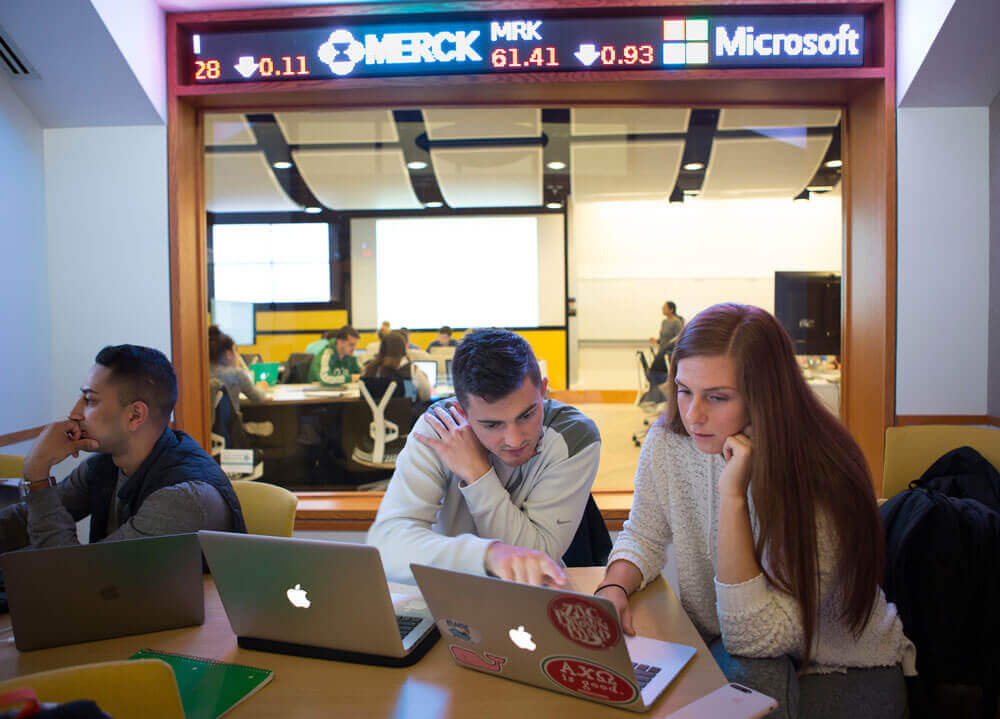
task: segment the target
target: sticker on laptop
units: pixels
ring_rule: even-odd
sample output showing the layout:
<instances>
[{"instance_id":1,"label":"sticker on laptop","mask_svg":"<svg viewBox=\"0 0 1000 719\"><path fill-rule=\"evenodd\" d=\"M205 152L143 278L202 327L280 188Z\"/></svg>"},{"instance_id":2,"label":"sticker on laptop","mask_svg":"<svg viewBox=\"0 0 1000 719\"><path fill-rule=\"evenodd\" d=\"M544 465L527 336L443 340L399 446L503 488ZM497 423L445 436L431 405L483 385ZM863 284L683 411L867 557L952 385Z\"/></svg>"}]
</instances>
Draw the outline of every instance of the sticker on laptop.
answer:
<instances>
[{"instance_id":1,"label":"sticker on laptop","mask_svg":"<svg viewBox=\"0 0 1000 719\"><path fill-rule=\"evenodd\" d=\"M591 649L605 649L615 646L619 641L621 635L617 618L611 615L598 605L578 596L572 595L565 595L554 598L548 605L548 615L553 624L565 637L582 646Z\"/></svg>"},{"instance_id":2,"label":"sticker on laptop","mask_svg":"<svg viewBox=\"0 0 1000 719\"><path fill-rule=\"evenodd\" d=\"M453 619L441 619L437 623L439 629L442 635L447 638L452 638L472 644L479 644L482 640L481 634L478 630L464 622Z\"/></svg>"},{"instance_id":3,"label":"sticker on laptop","mask_svg":"<svg viewBox=\"0 0 1000 719\"><path fill-rule=\"evenodd\" d=\"M489 672L500 673L504 664L507 662L507 658L494 655L488 652L481 656L475 651L455 645L448 645L451 653L455 660L460 663L471 668Z\"/></svg>"},{"instance_id":4,"label":"sticker on laptop","mask_svg":"<svg viewBox=\"0 0 1000 719\"><path fill-rule=\"evenodd\" d=\"M629 679L609 668L584 659L564 656L553 656L543 659L541 666L543 673L556 684L573 694L581 697L619 704L627 704L635 701L639 694L637 686Z\"/></svg>"}]
</instances>

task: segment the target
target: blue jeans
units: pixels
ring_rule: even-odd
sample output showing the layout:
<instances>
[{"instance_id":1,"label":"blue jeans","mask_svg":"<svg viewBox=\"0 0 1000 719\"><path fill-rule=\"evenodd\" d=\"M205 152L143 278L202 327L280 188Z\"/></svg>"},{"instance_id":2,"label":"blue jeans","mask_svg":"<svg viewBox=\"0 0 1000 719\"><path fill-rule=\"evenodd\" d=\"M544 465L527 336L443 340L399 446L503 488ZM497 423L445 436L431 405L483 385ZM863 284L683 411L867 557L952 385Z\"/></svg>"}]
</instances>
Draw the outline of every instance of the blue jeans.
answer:
<instances>
[{"instance_id":1,"label":"blue jeans","mask_svg":"<svg viewBox=\"0 0 1000 719\"><path fill-rule=\"evenodd\" d=\"M797 675L795 665L789 657L769 658L752 658L733 656L727 652L720 637L708 644L710 651L728 680L745 685L776 699L780 705L769 717L773 719L882 719L906 719L908 715L906 688L900 666L849 670L843 673Z\"/></svg>"}]
</instances>

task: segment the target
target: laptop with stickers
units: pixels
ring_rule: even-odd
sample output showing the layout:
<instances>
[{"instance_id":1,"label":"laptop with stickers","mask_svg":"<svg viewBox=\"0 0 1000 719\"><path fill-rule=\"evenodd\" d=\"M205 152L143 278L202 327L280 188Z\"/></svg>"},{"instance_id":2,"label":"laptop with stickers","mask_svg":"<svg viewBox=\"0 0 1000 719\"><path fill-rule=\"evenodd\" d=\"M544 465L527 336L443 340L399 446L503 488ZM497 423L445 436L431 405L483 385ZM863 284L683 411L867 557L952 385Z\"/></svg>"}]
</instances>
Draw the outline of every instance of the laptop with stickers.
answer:
<instances>
[{"instance_id":1,"label":"laptop with stickers","mask_svg":"<svg viewBox=\"0 0 1000 719\"><path fill-rule=\"evenodd\" d=\"M253 535L203 530L198 534L223 605L240 648L384 666L408 666L419 660L438 638L437 628L414 586L387 584L378 550L371 546L327 541Z\"/></svg>"},{"instance_id":2,"label":"laptop with stickers","mask_svg":"<svg viewBox=\"0 0 1000 719\"><path fill-rule=\"evenodd\" d=\"M644 637L629 637L623 634L614 606L607 599L565 590L527 585L411 563L411 569L456 665L577 697L638 712L646 711L694 656L695 648Z\"/></svg>"}]
</instances>

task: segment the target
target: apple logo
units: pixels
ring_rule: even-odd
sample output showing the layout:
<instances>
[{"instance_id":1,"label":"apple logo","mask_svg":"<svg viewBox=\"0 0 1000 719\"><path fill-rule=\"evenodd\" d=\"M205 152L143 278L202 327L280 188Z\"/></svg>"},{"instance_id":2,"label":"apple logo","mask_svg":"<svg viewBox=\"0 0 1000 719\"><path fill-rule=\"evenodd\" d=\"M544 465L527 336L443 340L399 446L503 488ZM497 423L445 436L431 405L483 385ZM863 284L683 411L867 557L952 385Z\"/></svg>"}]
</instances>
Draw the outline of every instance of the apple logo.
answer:
<instances>
[{"instance_id":1,"label":"apple logo","mask_svg":"<svg viewBox=\"0 0 1000 719\"><path fill-rule=\"evenodd\" d=\"M511 640L518 648L530 651L535 651L536 645L532 640L532 635L524 629L523 625L515 629L509 629L509 636Z\"/></svg>"},{"instance_id":2,"label":"apple logo","mask_svg":"<svg viewBox=\"0 0 1000 719\"><path fill-rule=\"evenodd\" d=\"M308 608L311 606L311 602L307 597L307 591L302 589L299 583L293 588L288 589L286 593L288 599L293 606L300 608Z\"/></svg>"}]
</instances>

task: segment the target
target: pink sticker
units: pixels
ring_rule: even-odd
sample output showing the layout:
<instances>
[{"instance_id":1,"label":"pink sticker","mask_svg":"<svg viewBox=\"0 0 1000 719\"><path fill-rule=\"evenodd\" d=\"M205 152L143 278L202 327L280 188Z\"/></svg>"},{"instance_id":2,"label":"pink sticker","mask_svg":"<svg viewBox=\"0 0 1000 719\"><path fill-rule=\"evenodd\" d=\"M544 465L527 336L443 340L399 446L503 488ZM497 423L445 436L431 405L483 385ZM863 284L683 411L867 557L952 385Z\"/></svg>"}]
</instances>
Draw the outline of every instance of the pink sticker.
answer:
<instances>
[{"instance_id":1,"label":"pink sticker","mask_svg":"<svg viewBox=\"0 0 1000 719\"><path fill-rule=\"evenodd\" d=\"M592 649L606 649L616 645L621 637L617 618L609 615L603 608L581 597L565 595L553 599L548 606L548 615L553 624L563 635L580 645Z\"/></svg>"},{"instance_id":2,"label":"pink sticker","mask_svg":"<svg viewBox=\"0 0 1000 719\"><path fill-rule=\"evenodd\" d=\"M507 661L506 657L501 657L485 652L485 658L474 651L454 645L449 645L449 648L456 661L469 667L475 669L497 673L501 672L502 667Z\"/></svg>"},{"instance_id":3,"label":"pink sticker","mask_svg":"<svg viewBox=\"0 0 1000 719\"><path fill-rule=\"evenodd\" d=\"M629 704L638 697L638 688L625 677L606 667L586 660L571 657L557 656L545 658L542 664L543 672L555 683L574 694L586 698L618 704Z\"/></svg>"}]
</instances>

